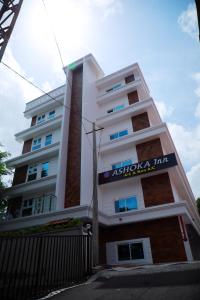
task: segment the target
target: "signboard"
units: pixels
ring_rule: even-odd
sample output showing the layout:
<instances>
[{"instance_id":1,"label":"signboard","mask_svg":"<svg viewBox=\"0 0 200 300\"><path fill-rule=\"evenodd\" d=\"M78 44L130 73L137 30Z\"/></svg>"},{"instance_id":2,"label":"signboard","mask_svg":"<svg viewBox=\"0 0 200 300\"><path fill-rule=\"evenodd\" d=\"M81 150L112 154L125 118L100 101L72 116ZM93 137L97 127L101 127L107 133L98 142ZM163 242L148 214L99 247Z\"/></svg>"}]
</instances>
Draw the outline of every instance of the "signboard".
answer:
<instances>
[{"instance_id":1,"label":"signboard","mask_svg":"<svg viewBox=\"0 0 200 300\"><path fill-rule=\"evenodd\" d=\"M174 153L170 154L143 161L133 164L112 170L107 171L99 174L99 185L124 179L140 175L149 173L178 165L177 164L176 158Z\"/></svg>"}]
</instances>

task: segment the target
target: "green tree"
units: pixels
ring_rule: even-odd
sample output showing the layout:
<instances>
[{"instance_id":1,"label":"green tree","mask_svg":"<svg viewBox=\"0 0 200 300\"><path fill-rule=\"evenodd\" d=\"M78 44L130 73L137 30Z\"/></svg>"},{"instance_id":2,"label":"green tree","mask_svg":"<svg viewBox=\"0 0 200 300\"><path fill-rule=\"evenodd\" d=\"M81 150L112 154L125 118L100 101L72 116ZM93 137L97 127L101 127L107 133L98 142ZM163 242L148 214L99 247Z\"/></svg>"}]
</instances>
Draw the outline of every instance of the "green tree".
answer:
<instances>
[{"instance_id":1,"label":"green tree","mask_svg":"<svg viewBox=\"0 0 200 300\"><path fill-rule=\"evenodd\" d=\"M7 206L7 199L4 195L5 187L6 189L6 184L4 182L3 177L6 175L11 174L11 172L7 167L5 163L5 161L10 155L9 153L0 149L0 213L6 212L5 211ZM1 143L0 146L2 147Z\"/></svg>"},{"instance_id":2,"label":"green tree","mask_svg":"<svg viewBox=\"0 0 200 300\"><path fill-rule=\"evenodd\" d=\"M196 202L199 214L200 214L200 198L197 198Z\"/></svg>"}]
</instances>

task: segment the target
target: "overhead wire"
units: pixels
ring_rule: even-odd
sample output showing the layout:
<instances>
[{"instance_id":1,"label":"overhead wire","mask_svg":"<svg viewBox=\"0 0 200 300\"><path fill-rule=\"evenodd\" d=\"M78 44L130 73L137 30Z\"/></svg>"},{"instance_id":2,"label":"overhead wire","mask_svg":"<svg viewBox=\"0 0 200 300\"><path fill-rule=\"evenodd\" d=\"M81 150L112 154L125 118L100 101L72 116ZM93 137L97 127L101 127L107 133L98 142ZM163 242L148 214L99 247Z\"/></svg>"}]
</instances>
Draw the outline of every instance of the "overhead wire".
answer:
<instances>
[{"instance_id":1,"label":"overhead wire","mask_svg":"<svg viewBox=\"0 0 200 300\"><path fill-rule=\"evenodd\" d=\"M56 46L59 54L60 58L63 68L64 69L65 68L61 53L59 45L54 31L53 28L52 24L48 15L48 11L44 0L42 0L44 7L45 10L48 18L49 19L49 23L52 31L52 35L53 35Z\"/></svg>"},{"instance_id":2,"label":"overhead wire","mask_svg":"<svg viewBox=\"0 0 200 300\"><path fill-rule=\"evenodd\" d=\"M31 81L17 71L15 70L4 62L2 60L1 63L2 64L14 73L33 86L45 95L46 95L53 100L66 108L70 111L71 109L70 107L66 105L61 101L57 99L50 95L50 93L46 92L41 88ZM81 111L77 110L76 109L76 113L79 113L81 115L81 119L83 119L88 122L92 124L93 124L93 121L90 120L82 115Z\"/></svg>"}]
</instances>

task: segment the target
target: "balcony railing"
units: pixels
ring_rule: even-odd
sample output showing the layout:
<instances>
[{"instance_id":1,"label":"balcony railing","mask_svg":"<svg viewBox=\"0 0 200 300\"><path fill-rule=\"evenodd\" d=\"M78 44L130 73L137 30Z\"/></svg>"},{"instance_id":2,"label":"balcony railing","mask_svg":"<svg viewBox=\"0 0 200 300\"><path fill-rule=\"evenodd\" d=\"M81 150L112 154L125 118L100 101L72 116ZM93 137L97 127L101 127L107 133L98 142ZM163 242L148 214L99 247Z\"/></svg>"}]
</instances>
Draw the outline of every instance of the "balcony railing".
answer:
<instances>
[{"instance_id":1,"label":"balcony railing","mask_svg":"<svg viewBox=\"0 0 200 300\"><path fill-rule=\"evenodd\" d=\"M56 201L57 197L55 195L51 194L45 194L39 197L26 199L22 201L21 207L22 208L13 210L11 209L5 213L1 214L0 215L0 220L2 221L6 221L18 218L20 218L38 215L39 214L43 214L55 211L56 207Z\"/></svg>"}]
</instances>

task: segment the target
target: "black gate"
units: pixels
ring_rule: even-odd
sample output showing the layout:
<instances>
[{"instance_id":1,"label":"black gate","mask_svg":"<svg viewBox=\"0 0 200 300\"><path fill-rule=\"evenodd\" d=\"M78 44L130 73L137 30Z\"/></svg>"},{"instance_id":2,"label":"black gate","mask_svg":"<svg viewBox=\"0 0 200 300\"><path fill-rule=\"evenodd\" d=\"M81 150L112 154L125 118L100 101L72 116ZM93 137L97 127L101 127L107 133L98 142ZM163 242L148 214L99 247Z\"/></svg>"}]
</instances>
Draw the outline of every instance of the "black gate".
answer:
<instances>
[{"instance_id":1,"label":"black gate","mask_svg":"<svg viewBox=\"0 0 200 300\"><path fill-rule=\"evenodd\" d=\"M54 290L76 284L84 281L91 272L91 236L56 236L34 236L11 238L0 238L0 296L1 300L18 300L36 299L45 295Z\"/></svg>"}]
</instances>

